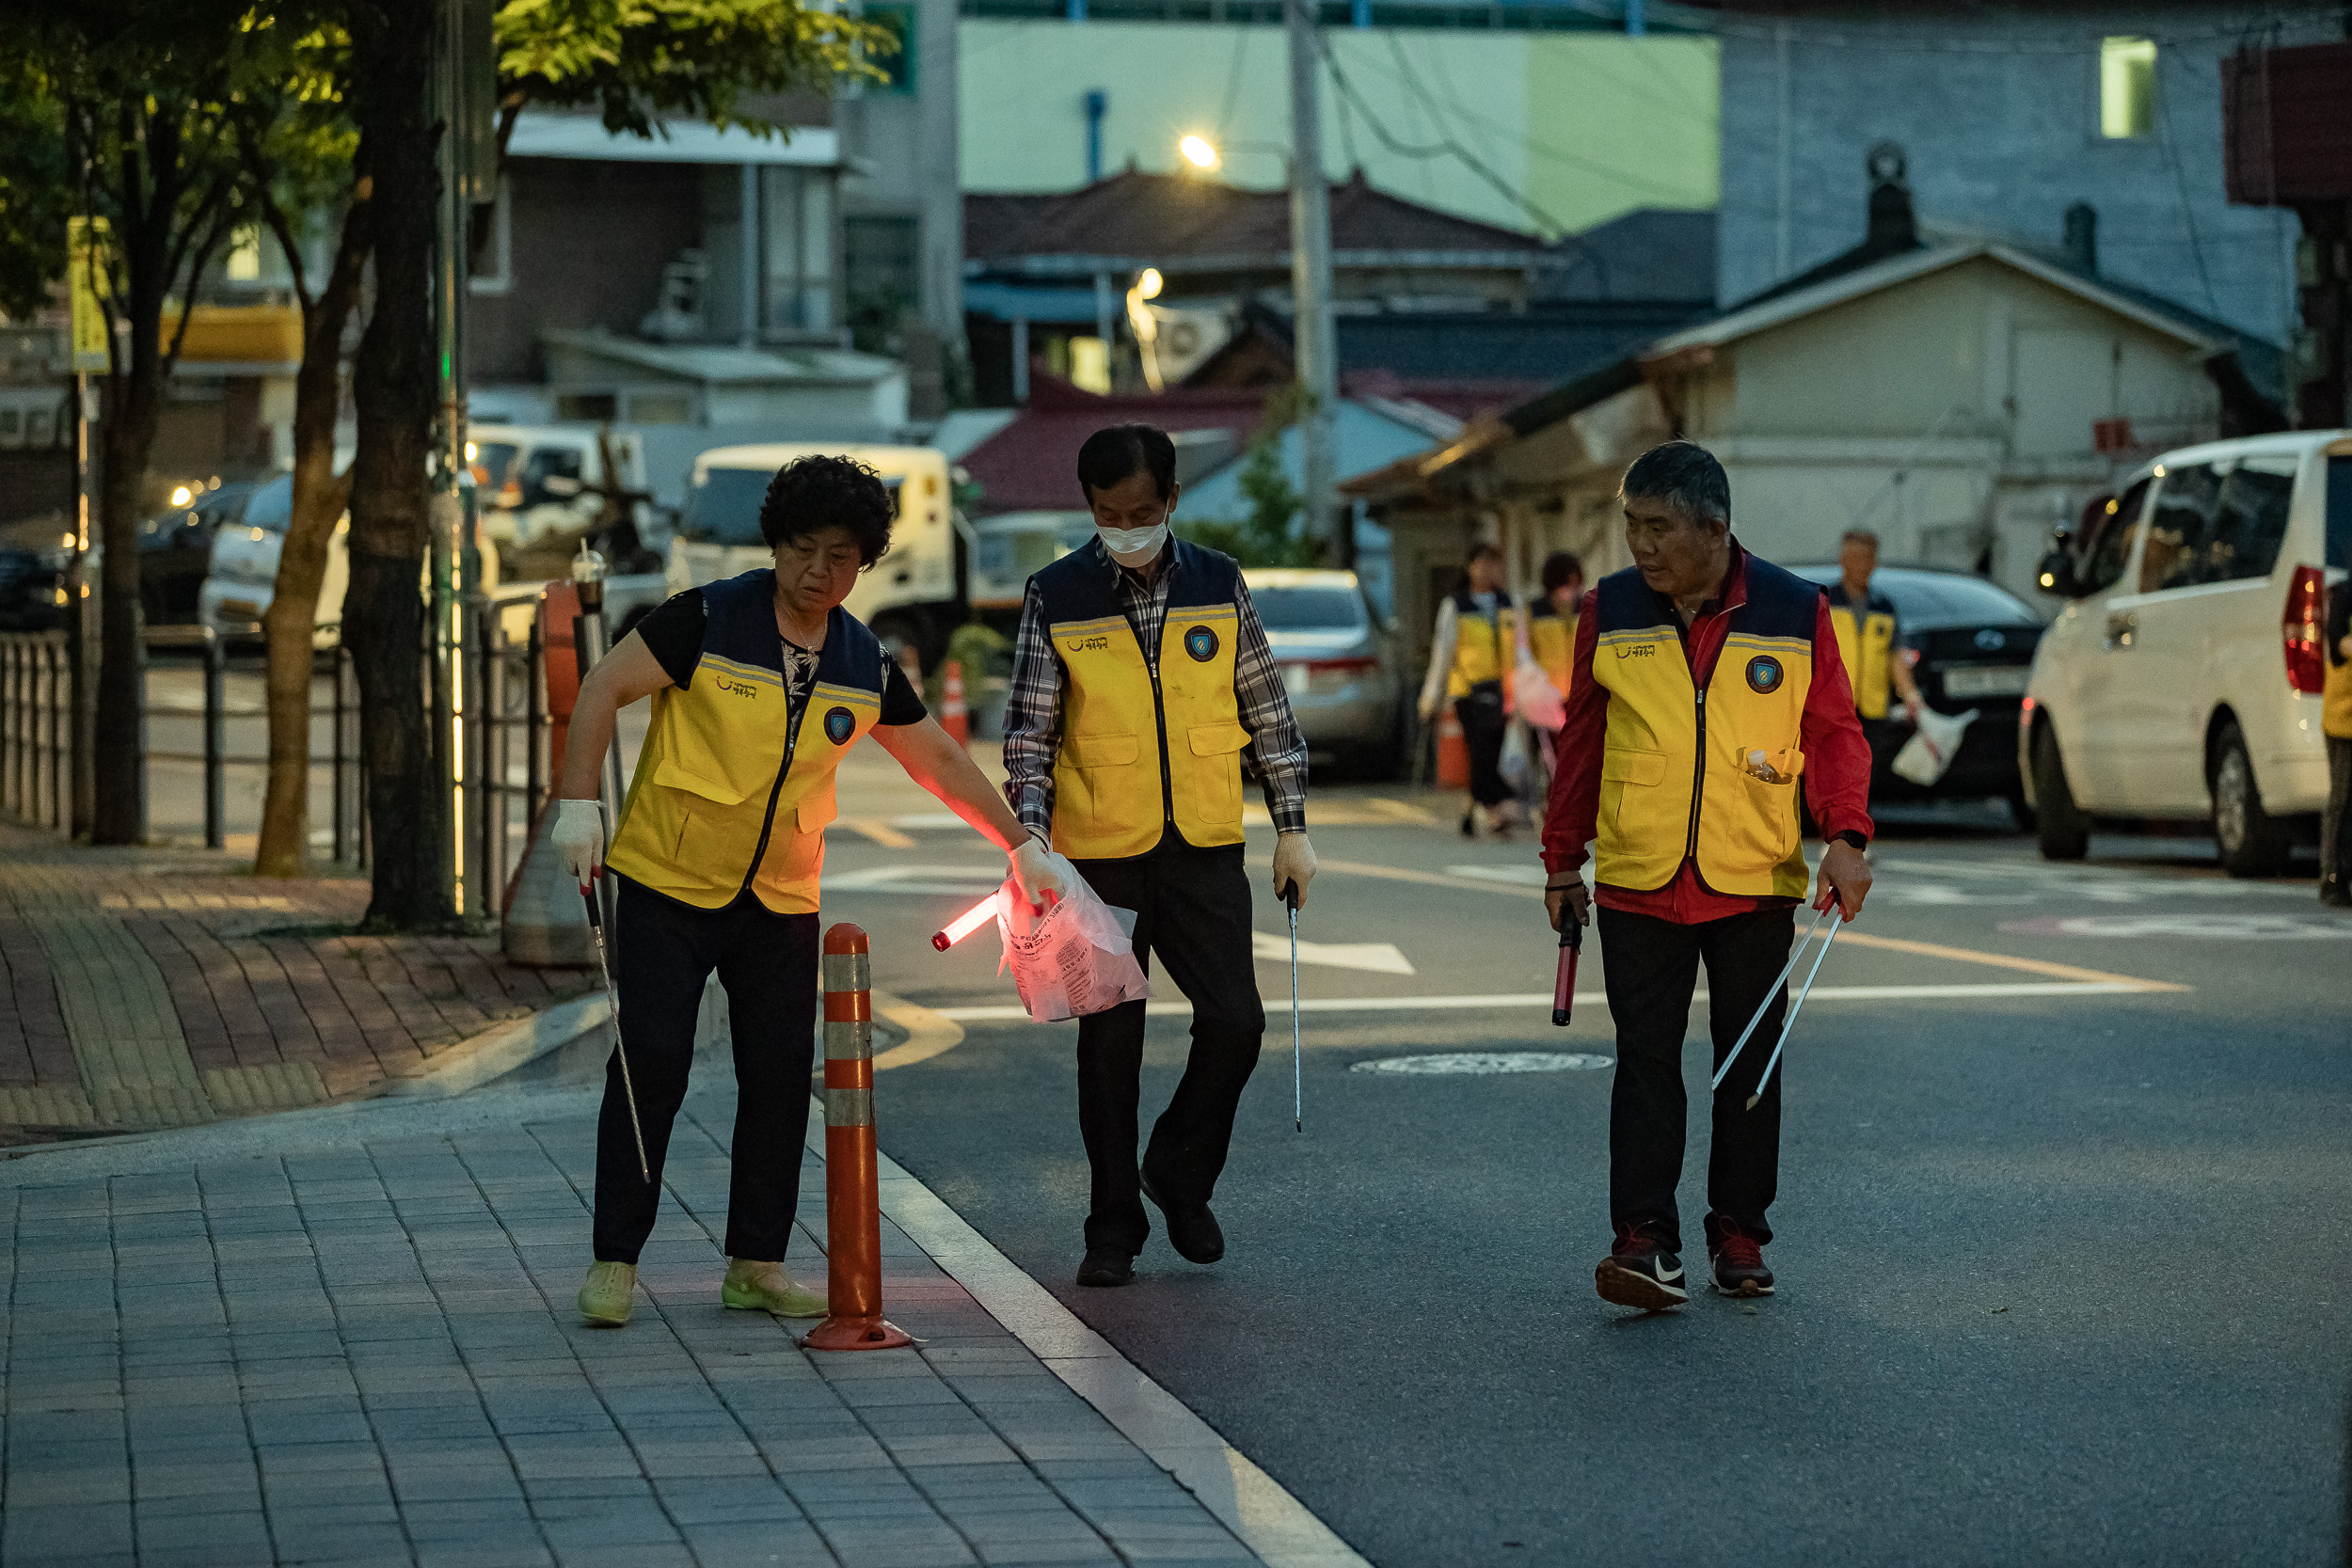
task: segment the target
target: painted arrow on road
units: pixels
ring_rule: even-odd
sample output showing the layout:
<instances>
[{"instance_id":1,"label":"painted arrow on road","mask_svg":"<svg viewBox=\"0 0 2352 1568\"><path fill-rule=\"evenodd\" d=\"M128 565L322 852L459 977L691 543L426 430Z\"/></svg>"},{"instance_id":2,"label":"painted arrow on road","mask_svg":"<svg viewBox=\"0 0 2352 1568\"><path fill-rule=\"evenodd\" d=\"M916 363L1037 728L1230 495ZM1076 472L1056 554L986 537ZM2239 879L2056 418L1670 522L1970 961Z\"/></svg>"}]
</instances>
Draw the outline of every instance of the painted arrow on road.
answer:
<instances>
[{"instance_id":1,"label":"painted arrow on road","mask_svg":"<svg viewBox=\"0 0 2352 1568\"><path fill-rule=\"evenodd\" d=\"M1417 972L1393 943L1323 943L1301 940L1297 944L1297 959L1301 965L1317 965L1376 973L1410 975ZM1253 931L1254 955L1260 958L1287 963L1290 957L1289 937Z\"/></svg>"}]
</instances>

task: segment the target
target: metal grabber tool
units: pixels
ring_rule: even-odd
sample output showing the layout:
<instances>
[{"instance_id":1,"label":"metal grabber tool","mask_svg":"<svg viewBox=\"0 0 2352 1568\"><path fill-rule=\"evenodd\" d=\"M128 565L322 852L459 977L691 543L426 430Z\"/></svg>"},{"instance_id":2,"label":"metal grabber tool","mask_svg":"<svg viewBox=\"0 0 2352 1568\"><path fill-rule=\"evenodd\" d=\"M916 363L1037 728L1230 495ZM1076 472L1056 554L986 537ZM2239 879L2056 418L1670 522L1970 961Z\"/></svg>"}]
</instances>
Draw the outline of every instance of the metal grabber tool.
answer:
<instances>
[{"instance_id":1,"label":"metal grabber tool","mask_svg":"<svg viewBox=\"0 0 2352 1568\"><path fill-rule=\"evenodd\" d=\"M620 1066L625 1100L629 1116L643 1178L649 1185L652 1181L633 1085L621 1034L619 1006L609 966L599 901L594 889L582 885L581 892L598 957L599 971L609 1001L615 1053Z\"/></svg>"},{"instance_id":2,"label":"metal grabber tool","mask_svg":"<svg viewBox=\"0 0 2352 1568\"><path fill-rule=\"evenodd\" d=\"M1287 907L1291 955L1291 988L1294 1022L1295 1132L1303 1132L1303 1069L1300 1039L1300 1019L1298 987L1297 931L1299 895L1295 881L1285 880L1281 895Z\"/></svg>"},{"instance_id":3,"label":"metal grabber tool","mask_svg":"<svg viewBox=\"0 0 2352 1568\"><path fill-rule=\"evenodd\" d=\"M1841 904L1834 900L1828 908L1818 912L1815 921L1793 945L1788 960L1765 993L1757 1010L1715 1073L1709 1088L1718 1090L1745 1045L1804 955L1807 944L1820 930L1825 920L1831 922L1829 931L1817 949L1813 963L1796 999L1791 1005L1773 1051L1745 1108L1753 1111L1781 1054L1791 1028L1829 948L1844 922Z\"/></svg>"}]
</instances>

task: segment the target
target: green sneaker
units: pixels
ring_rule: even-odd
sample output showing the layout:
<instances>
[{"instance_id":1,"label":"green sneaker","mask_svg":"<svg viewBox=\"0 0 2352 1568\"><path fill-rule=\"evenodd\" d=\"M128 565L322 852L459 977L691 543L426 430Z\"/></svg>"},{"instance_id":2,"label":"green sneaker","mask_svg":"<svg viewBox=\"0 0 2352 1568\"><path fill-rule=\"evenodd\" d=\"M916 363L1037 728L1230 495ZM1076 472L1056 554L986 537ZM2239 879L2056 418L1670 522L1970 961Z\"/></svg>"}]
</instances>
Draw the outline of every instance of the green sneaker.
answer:
<instances>
[{"instance_id":1,"label":"green sneaker","mask_svg":"<svg viewBox=\"0 0 2352 1568\"><path fill-rule=\"evenodd\" d=\"M636 1265L608 1261L593 1262L577 1300L583 1320L590 1324L617 1327L626 1325L630 1319L637 1271Z\"/></svg>"},{"instance_id":2,"label":"green sneaker","mask_svg":"<svg viewBox=\"0 0 2352 1568\"><path fill-rule=\"evenodd\" d=\"M731 1259L722 1286L722 1304L728 1308L766 1310L773 1315L789 1318L820 1318L828 1313L827 1298L796 1285L780 1262Z\"/></svg>"}]
</instances>

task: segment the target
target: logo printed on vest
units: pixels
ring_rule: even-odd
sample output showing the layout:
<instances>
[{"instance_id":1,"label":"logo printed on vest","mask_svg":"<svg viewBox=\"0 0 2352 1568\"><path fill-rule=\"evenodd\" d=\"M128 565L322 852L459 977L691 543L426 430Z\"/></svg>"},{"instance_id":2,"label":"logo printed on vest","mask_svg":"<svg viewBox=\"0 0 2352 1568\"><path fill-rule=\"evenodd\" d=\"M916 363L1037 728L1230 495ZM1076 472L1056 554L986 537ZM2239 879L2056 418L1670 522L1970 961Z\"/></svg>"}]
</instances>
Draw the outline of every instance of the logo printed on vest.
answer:
<instances>
[{"instance_id":1,"label":"logo printed on vest","mask_svg":"<svg viewBox=\"0 0 2352 1568\"><path fill-rule=\"evenodd\" d=\"M1195 661L1206 663L1216 656L1218 648L1218 640L1215 631L1206 626L1196 626L1186 632L1184 644L1186 652Z\"/></svg>"},{"instance_id":2,"label":"logo printed on vest","mask_svg":"<svg viewBox=\"0 0 2352 1568\"><path fill-rule=\"evenodd\" d=\"M824 733L834 745L846 744L851 737L855 729L855 716L845 706L834 706L826 713L823 720Z\"/></svg>"},{"instance_id":3,"label":"logo printed on vest","mask_svg":"<svg viewBox=\"0 0 2352 1568\"><path fill-rule=\"evenodd\" d=\"M1072 653L1107 650L1111 644L1108 636L1097 634L1078 639L1066 640L1063 645L1066 651Z\"/></svg>"},{"instance_id":4,"label":"logo printed on vest","mask_svg":"<svg viewBox=\"0 0 2352 1568\"><path fill-rule=\"evenodd\" d=\"M1615 657L1621 660L1629 658L1655 657L1656 645L1644 643L1628 646L1620 646L1615 649Z\"/></svg>"},{"instance_id":5,"label":"logo printed on vest","mask_svg":"<svg viewBox=\"0 0 2352 1568\"><path fill-rule=\"evenodd\" d=\"M715 683L717 689L723 692L755 698L758 695L757 689L753 686L736 682L721 677Z\"/></svg>"},{"instance_id":6,"label":"logo printed on vest","mask_svg":"<svg viewBox=\"0 0 2352 1568\"><path fill-rule=\"evenodd\" d=\"M1759 655L1750 659L1745 669L1745 678L1752 690L1760 694L1769 694L1777 689L1784 678L1785 670L1777 658L1767 655Z\"/></svg>"}]
</instances>

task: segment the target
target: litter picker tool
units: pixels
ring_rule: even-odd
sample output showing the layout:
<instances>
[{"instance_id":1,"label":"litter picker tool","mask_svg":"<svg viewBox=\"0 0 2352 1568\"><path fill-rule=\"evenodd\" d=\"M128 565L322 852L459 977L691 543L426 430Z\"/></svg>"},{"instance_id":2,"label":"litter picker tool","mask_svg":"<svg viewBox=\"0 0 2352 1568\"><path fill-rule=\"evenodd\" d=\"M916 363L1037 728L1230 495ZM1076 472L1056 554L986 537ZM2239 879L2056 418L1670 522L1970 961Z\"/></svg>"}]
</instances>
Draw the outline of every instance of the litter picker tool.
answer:
<instances>
[{"instance_id":1,"label":"litter picker tool","mask_svg":"<svg viewBox=\"0 0 2352 1568\"><path fill-rule=\"evenodd\" d=\"M601 911L596 895L590 887L582 886L580 890L597 951L599 969L610 1005L615 1055L620 1067L625 1100L628 1112L643 1178L649 1185L652 1181L640 1117L621 1031L617 993L613 987L608 960Z\"/></svg>"},{"instance_id":2,"label":"litter picker tool","mask_svg":"<svg viewBox=\"0 0 2352 1568\"><path fill-rule=\"evenodd\" d=\"M1816 955L1804 985L1791 1006L1776 1044L1759 1078L1756 1088L1747 1101L1745 1109L1751 1111L1756 1106L1781 1056L1783 1048L1831 944L1845 922L1838 903L1833 903L1830 912L1836 914Z\"/></svg>"},{"instance_id":3,"label":"litter picker tool","mask_svg":"<svg viewBox=\"0 0 2352 1568\"><path fill-rule=\"evenodd\" d=\"M1818 912L1816 920L1793 946L1788 960L1772 984L1766 990L1756 1014L1717 1069L1710 1084L1710 1090L1719 1089L1748 1039L1760 1023L1772 1002L1804 956L1807 944L1820 932L1824 921L1841 908L1834 902L1829 909ZM1826 953L1827 940L1835 940L1835 927L1821 946ZM1791 1008L1790 1021L1795 1016ZM1781 1037L1786 1038L1785 1027Z\"/></svg>"},{"instance_id":4,"label":"litter picker tool","mask_svg":"<svg viewBox=\"0 0 2352 1568\"><path fill-rule=\"evenodd\" d=\"M1291 988L1294 1022L1295 1132L1303 1132L1303 1069L1300 1040L1300 1017L1298 987L1297 931L1299 895L1295 881L1286 880L1281 894L1287 908L1291 956Z\"/></svg>"},{"instance_id":5,"label":"litter picker tool","mask_svg":"<svg viewBox=\"0 0 2352 1568\"><path fill-rule=\"evenodd\" d=\"M1564 1027L1569 1024L1581 944L1582 926L1576 917L1577 911L1564 901L1561 912L1559 954L1551 1021L1554 1025Z\"/></svg>"}]
</instances>

